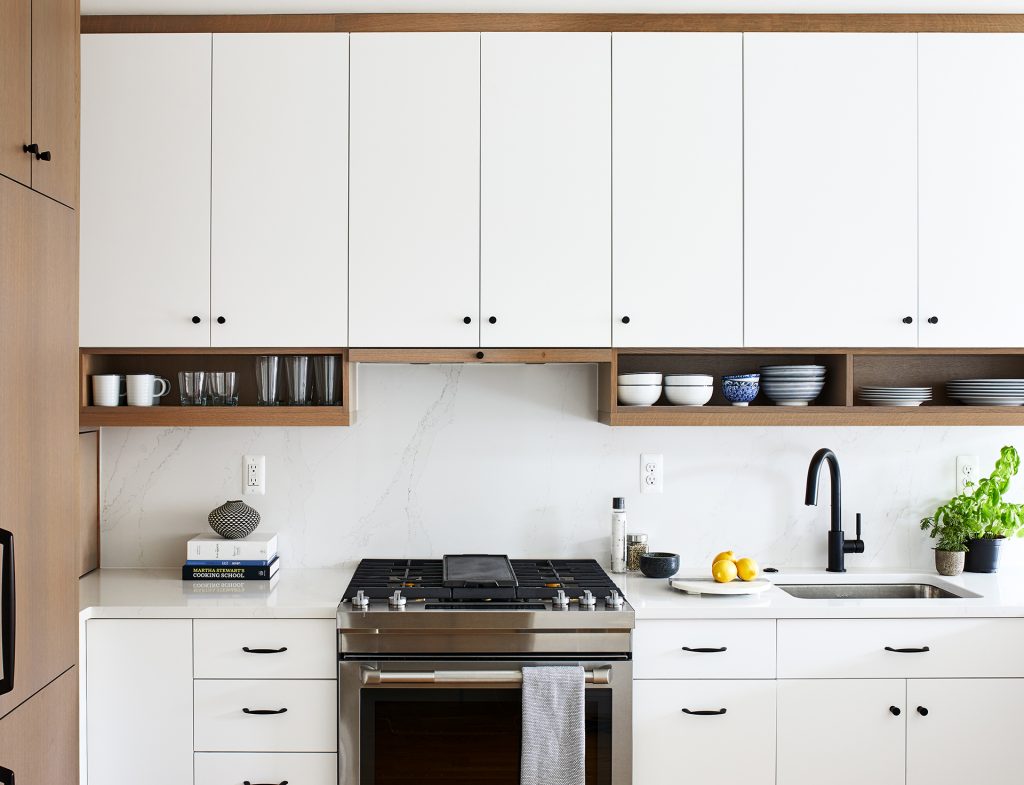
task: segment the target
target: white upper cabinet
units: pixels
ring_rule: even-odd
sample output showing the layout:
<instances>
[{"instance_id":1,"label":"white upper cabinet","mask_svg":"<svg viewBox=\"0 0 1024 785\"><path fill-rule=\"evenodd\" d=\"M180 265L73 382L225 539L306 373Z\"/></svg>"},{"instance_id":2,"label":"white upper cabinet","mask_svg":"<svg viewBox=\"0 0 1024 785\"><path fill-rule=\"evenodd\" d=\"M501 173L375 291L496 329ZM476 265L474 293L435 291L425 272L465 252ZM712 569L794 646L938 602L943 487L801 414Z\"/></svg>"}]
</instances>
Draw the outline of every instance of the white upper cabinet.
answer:
<instances>
[{"instance_id":1,"label":"white upper cabinet","mask_svg":"<svg viewBox=\"0 0 1024 785\"><path fill-rule=\"evenodd\" d=\"M477 346L479 342L480 96L480 35L476 33L355 34L351 38L351 125L350 308L351 342L352 346L441 347Z\"/></svg>"},{"instance_id":2,"label":"white upper cabinet","mask_svg":"<svg viewBox=\"0 0 1024 785\"><path fill-rule=\"evenodd\" d=\"M612 325L615 346L662 347L727 347L743 345L743 66L742 35L738 34L638 33L613 35L613 296Z\"/></svg>"},{"instance_id":3,"label":"white upper cabinet","mask_svg":"<svg viewBox=\"0 0 1024 785\"><path fill-rule=\"evenodd\" d=\"M1024 321L1020 317L1020 293L1024 285L1024 85L1024 34L922 34L919 39L920 97L920 345L930 347L1018 347L1024 345Z\"/></svg>"},{"instance_id":4,"label":"white upper cabinet","mask_svg":"<svg viewBox=\"0 0 1024 785\"><path fill-rule=\"evenodd\" d=\"M610 342L611 279L610 244L611 200L611 35L599 33L484 33L481 48L481 345L494 347L537 346L608 346Z\"/></svg>"},{"instance_id":5,"label":"white upper cabinet","mask_svg":"<svg viewBox=\"0 0 1024 785\"><path fill-rule=\"evenodd\" d=\"M917 194L916 35L909 34L793 34L745 34L745 343L749 346L916 346L918 338L917 299Z\"/></svg>"},{"instance_id":6,"label":"white upper cabinet","mask_svg":"<svg viewBox=\"0 0 1024 785\"><path fill-rule=\"evenodd\" d=\"M274 34L215 34L213 45L212 238L211 249L212 318L212 346L343 346L347 344L348 36L344 34Z\"/></svg>"},{"instance_id":7,"label":"white upper cabinet","mask_svg":"<svg viewBox=\"0 0 1024 785\"><path fill-rule=\"evenodd\" d=\"M207 34L115 34L81 36L80 342L82 346L193 347L210 345L210 186L211 36Z\"/></svg>"}]
</instances>

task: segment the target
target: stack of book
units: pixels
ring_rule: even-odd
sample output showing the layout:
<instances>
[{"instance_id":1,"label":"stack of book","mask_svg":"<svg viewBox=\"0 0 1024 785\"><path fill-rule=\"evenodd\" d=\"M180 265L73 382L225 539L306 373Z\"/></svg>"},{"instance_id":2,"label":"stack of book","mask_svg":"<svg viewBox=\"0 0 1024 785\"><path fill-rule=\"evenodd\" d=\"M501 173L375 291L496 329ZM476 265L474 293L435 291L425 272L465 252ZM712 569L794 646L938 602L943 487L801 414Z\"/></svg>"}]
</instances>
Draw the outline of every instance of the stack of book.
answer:
<instances>
[{"instance_id":1,"label":"stack of book","mask_svg":"<svg viewBox=\"0 0 1024 785\"><path fill-rule=\"evenodd\" d=\"M280 566L280 559L278 555L278 539L276 533L254 533L244 538L236 539L225 539L215 534L201 534L189 539L187 546L187 559L182 569L182 579L193 581L270 581L276 576Z\"/></svg>"}]
</instances>

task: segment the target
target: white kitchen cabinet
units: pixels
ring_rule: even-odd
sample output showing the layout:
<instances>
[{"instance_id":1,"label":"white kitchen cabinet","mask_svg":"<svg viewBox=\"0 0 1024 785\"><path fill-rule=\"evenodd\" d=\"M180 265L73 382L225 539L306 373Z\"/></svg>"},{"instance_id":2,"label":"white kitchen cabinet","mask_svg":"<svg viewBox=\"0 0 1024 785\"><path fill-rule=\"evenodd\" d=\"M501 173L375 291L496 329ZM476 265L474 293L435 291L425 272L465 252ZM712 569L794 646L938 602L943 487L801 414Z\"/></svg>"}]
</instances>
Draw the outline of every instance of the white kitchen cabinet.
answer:
<instances>
[{"instance_id":1,"label":"white kitchen cabinet","mask_svg":"<svg viewBox=\"0 0 1024 785\"><path fill-rule=\"evenodd\" d=\"M1019 780L1019 726L1020 708L1024 701L1024 679L973 679L908 680L907 685L907 785L954 785L967 782L1004 782Z\"/></svg>"},{"instance_id":2,"label":"white kitchen cabinet","mask_svg":"<svg viewBox=\"0 0 1024 785\"><path fill-rule=\"evenodd\" d=\"M779 785L819 785L823 780L835 785L903 785L905 776L906 712L906 682L901 679L877 680L850 679L846 680L779 680L778 685L778 776Z\"/></svg>"},{"instance_id":3,"label":"white kitchen cabinet","mask_svg":"<svg viewBox=\"0 0 1024 785\"><path fill-rule=\"evenodd\" d=\"M212 346L338 347L347 345L348 35L333 33L216 34L213 41L212 231L211 260Z\"/></svg>"},{"instance_id":4,"label":"white kitchen cabinet","mask_svg":"<svg viewBox=\"0 0 1024 785\"><path fill-rule=\"evenodd\" d=\"M394 34L356 34L351 37L351 113L350 314L351 345L361 347L466 347L479 345L480 251L480 35L476 33L402 33Z\"/></svg>"},{"instance_id":5,"label":"white kitchen cabinet","mask_svg":"<svg viewBox=\"0 0 1024 785\"><path fill-rule=\"evenodd\" d=\"M730 347L743 345L743 45L741 34L675 33L613 33L613 229L612 236L613 294L612 327L615 346L650 347Z\"/></svg>"},{"instance_id":6,"label":"white kitchen cabinet","mask_svg":"<svg viewBox=\"0 0 1024 785\"><path fill-rule=\"evenodd\" d=\"M764 619L702 619L698 620L644 620L637 623L633 638L634 662L634 679L684 678L689 679L733 679L750 678L773 679L776 674L776 621Z\"/></svg>"},{"instance_id":7,"label":"white kitchen cabinet","mask_svg":"<svg viewBox=\"0 0 1024 785\"><path fill-rule=\"evenodd\" d=\"M192 621L177 619L91 619L86 622L84 665L86 669L84 702L87 781L92 785L180 785L193 782Z\"/></svg>"},{"instance_id":8,"label":"white kitchen cabinet","mask_svg":"<svg viewBox=\"0 0 1024 785\"><path fill-rule=\"evenodd\" d=\"M1024 35L926 34L919 35L920 253L920 345L930 347L1018 347L1024 344L1024 322L1019 317L1019 293L1024 286L1024 148L1021 143L1024 132Z\"/></svg>"},{"instance_id":9,"label":"white kitchen cabinet","mask_svg":"<svg viewBox=\"0 0 1024 785\"><path fill-rule=\"evenodd\" d=\"M636 785L674 785L681 782L717 782L726 779L739 779L747 785L775 785L776 690L774 680L729 681L709 680L652 680L634 682L634 727L633 780ZM693 712L715 712L711 714L685 713L684 709Z\"/></svg>"},{"instance_id":10,"label":"white kitchen cabinet","mask_svg":"<svg viewBox=\"0 0 1024 785\"><path fill-rule=\"evenodd\" d=\"M81 50L80 342L82 346L193 347L210 346L210 192L211 36L207 34L112 34L82 36Z\"/></svg>"},{"instance_id":11,"label":"white kitchen cabinet","mask_svg":"<svg viewBox=\"0 0 1024 785\"><path fill-rule=\"evenodd\" d=\"M611 276L610 246L611 192L611 36L603 33L484 33L481 42L481 345L497 347L530 347L608 346L610 342Z\"/></svg>"},{"instance_id":12,"label":"white kitchen cabinet","mask_svg":"<svg viewBox=\"0 0 1024 785\"><path fill-rule=\"evenodd\" d=\"M194 674L197 679L335 679L337 675L336 623L329 619L196 619L194 623Z\"/></svg>"},{"instance_id":13,"label":"white kitchen cabinet","mask_svg":"<svg viewBox=\"0 0 1024 785\"><path fill-rule=\"evenodd\" d=\"M915 34L843 34L766 33L744 35L745 229L745 345L773 347L916 346L918 338L917 299L917 67Z\"/></svg>"},{"instance_id":14,"label":"white kitchen cabinet","mask_svg":"<svg viewBox=\"0 0 1024 785\"><path fill-rule=\"evenodd\" d=\"M297 785L338 785L338 763L336 754L320 753L196 753L195 758L195 772L194 785L233 785L246 782L271 784L290 783Z\"/></svg>"}]
</instances>

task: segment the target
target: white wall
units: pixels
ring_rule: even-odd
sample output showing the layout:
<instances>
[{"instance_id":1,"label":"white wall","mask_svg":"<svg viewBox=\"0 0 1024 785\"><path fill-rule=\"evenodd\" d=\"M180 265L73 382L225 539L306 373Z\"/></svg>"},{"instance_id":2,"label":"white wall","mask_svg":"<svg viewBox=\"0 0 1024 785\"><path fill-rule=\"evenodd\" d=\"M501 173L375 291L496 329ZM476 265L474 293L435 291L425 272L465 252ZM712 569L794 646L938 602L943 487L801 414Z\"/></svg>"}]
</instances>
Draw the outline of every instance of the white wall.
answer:
<instances>
[{"instance_id":1,"label":"white wall","mask_svg":"<svg viewBox=\"0 0 1024 785\"><path fill-rule=\"evenodd\" d=\"M855 511L863 512L867 554L848 556L849 567L930 567L933 555L916 522L953 491L955 455L979 454L986 474L1004 443L1024 448L1024 428L609 428L596 421L596 367L592 365L502 366L469 365L360 366L358 424L349 428L284 428L108 429L103 432L102 566L109 568L181 566L187 536L205 529L207 512L225 500L240 498L242 454L266 454L268 495L247 498L263 515L263 529L282 533L284 561L291 566L332 566L366 557L437 556L447 552L506 552L515 557L590 556L605 560L611 496L627 496L631 530L649 533L652 549L679 552L685 565L703 566L714 553L729 548L757 557L763 565L824 568L828 507L827 478L823 477L820 508L802 505L807 464L815 449L829 445L842 463L846 528L852 538ZM638 495L639 454L643 451L665 454L666 487L663 495ZM1024 545L1014 542L1008 563L1024 562Z\"/></svg>"}]
</instances>

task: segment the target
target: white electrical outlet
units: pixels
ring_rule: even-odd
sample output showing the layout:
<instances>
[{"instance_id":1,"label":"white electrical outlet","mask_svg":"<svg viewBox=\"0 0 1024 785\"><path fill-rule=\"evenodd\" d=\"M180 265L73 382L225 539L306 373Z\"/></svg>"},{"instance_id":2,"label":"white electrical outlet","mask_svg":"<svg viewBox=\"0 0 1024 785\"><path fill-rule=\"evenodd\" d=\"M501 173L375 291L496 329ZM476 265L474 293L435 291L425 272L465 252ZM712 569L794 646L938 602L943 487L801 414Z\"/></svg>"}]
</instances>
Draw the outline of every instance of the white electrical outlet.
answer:
<instances>
[{"instance_id":1,"label":"white electrical outlet","mask_svg":"<svg viewBox=\"0 0 1024 785\"><path fill-rule=\"evenodd\" d=\"M247 455L243 457L243 492L246 494L252 494L265 495L266 489L266 471L265 456L257 456Z\"/></svg>"},{"instance_id":2,"label":"white electrical outlet","mask_svg":"<svg viewBox=\"0 0 1024 785\"><path fill-rule=\"evenodd\" d=\"M956 457L956 478L955 491L957 494L961 493L966 489L967 483L972 483L972 489L978 481L979 465L979 456L963 455Z\"/></svg>"},{"instance_id":3,"label":"white electrical outlet","mask_svg":"<svg viewBox=\"0 0 1024 785\"><path fill-rule=\"evenodd\" d=\"M640 465L640 490L641 494L654 493L662 493L664 484L664 473L663 454L642 454Z\"/></svg>"}]
</instances>

